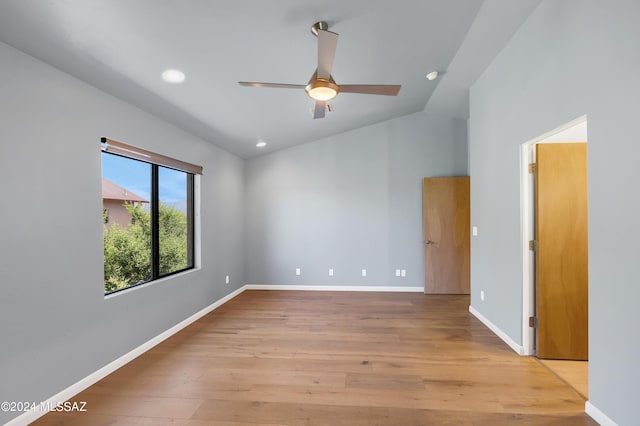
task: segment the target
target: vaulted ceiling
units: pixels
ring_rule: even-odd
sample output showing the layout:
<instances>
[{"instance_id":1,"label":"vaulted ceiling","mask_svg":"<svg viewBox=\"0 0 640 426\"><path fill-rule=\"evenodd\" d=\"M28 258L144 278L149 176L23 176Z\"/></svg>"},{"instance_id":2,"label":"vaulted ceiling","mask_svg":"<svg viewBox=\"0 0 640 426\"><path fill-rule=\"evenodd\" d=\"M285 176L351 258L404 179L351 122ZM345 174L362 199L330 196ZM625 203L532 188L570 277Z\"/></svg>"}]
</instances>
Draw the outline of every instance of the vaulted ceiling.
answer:
<instances>
[{"instance_id":1,"label":"vaulted ceiling","mask_svg":"<svg viewBox=\"0 0 640 426\"><path fill-rule=\"evenodd\" d=\"M3 0L0 4L0 40L111 94L162 118L244 158L292 146L425 109L466 118L468 89L537 4L538 0L272 0ZM340 34L332 74L339 84L402 84L401 92L395 97L342 93L332 101L333 110L324 119L313 120L310 111L314 102L301 90L240 87L237 81L257 81L306 84L317 65L316 39L310 32L311 25L318 20L328 21L330 30ZM183 84L167 84L159 75L167 68L178 68L187 75ZM435 69L442 76L432 82L425 75ZM254 145L261 139L269 145L261 150Z\"/></svg>"}]
</instances>

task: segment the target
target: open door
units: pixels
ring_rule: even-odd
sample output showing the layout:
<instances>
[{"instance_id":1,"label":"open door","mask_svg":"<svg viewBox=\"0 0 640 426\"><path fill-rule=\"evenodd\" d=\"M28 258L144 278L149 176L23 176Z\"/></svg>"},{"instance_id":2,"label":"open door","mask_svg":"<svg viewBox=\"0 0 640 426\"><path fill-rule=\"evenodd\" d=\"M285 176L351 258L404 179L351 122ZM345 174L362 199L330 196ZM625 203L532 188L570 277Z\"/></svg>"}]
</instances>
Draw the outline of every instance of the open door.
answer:
<instances>
[{"instance_id":1,"label":"open door","mask_svg":"<svg viewBox=\"0 0 640 426\"><path fill-rule=\"evenodd\" d=\"M536 145L535 212L536 242L536 282L535 286L536 312L536 338L537 356L541 358L556 359L588 360L588 248L587 163L587 143L552 143Z\"/></svg>"},{"instance_id":2,"label":"open door","mask_svg":"<svg viewBox=\"0 0 640 426\"><path fill-rule=\"evenodd\" d=\"M449 177L427 178L423 179L423 218L425 294L470 294L470 215L469 176L462 177Z\"/></svg>"}]
</instances>

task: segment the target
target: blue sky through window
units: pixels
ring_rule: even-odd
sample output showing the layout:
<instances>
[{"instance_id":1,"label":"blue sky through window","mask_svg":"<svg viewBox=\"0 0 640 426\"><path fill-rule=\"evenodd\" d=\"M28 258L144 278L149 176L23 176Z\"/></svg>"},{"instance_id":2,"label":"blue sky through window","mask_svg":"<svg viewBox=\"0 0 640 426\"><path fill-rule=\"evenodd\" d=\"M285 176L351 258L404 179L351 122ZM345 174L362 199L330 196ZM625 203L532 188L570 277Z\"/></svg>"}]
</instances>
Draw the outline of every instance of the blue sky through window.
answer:
<instances>
[{"instance_id":1,"label":"blue sky through window","mask_svg":"<svg viewBox=\"0 0 640 426\"><path fill-rule=\"evenodd\" d=\"M184 172L166 168L164 167L159 167L159 177L158 182L159 198L161 203L172 206L181 211L186 211L187 189L187 174Z\"/></svg>"},{"instance_id":2,"label":"blue sky through window","mask_svg":"<svg viewBox=\"0 0 640 426\"><path fill-rule=\"evenodd\" d=\"M147 163L107 153L102 153L102 176L112 182L145 199L150 200L151 184L151 166ZM186 211L186 173L161 167L159 169L159 193L161 202L173 206L182 211Z\"/></svg>"}]
</instances>

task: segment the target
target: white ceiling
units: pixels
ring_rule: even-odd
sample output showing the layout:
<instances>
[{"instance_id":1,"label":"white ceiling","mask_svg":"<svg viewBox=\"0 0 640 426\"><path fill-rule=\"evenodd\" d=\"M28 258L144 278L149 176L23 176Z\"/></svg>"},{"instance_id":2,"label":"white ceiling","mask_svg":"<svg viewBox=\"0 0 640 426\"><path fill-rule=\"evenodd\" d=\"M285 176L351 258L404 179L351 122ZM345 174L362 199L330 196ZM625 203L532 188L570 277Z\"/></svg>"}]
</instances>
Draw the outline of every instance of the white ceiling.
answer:
<instances>
[{"instance_id":1,"label":"white ceiling","mask_svg":"<svg viewBox=\"0 0 640 426\"><path fill-rule=\"evenodd\" d=\"M25 0L2 0L0 4L0 40L226 149L242 157L247 158L422 110L432 96L436 101L428 108L466 119L468 89L540 0L322 0ZM300 90L240 87L237 80L305 84L316 67L316 39L308 29L318 20L329 21L330 30L340 34L332 75L339 84L402 84L398 97L342 94L332 101L334 109L325 119L313 120L310 111L314 103ZM178 68L186 73L186 81L180 85L170 85L161 80L160 73L167 68ZM433 70L441 71L443 77L431 83L424 75ZM270 144L261 151L254 146L260 138Z\"/></svg>"}]
</instances>

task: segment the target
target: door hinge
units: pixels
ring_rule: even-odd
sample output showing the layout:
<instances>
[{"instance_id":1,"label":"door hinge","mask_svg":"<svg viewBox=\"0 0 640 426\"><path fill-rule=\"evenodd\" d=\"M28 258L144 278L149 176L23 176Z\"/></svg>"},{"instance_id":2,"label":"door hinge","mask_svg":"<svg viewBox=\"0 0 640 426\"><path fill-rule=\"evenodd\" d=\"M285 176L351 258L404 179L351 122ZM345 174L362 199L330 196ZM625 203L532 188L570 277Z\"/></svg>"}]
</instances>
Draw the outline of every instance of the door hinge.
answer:
<instances>
[{"instance_id":1,"label":"door hinge","mask_svg":"<svg viewBox=\"0 0 640 426\"><path fill-rule=\"evenodd\" d=\"M537 169L537 164L535 163L529 163L528 168L528 172L531 174L536 173Z\"/></svg>"},{"instance_id":2,"label":"door hinge","mask_svg":"<svg viewBox=\"0 0 640 426\"><path fill-rule=\"evenodd\" d=\"M538 325L538 321L536 317L532 316L530 316L529 319L529 327L534 328L536 328Z\"/></svg>"},{"instance_id":3,"label":"door hinge","mask_svg":"<svg viewBox=\"0 0 640 426\"><path fill-rule=\"evenodd\" d=\"M529 250L534 252L538 251L538 241L536 240L530 240L529 243Z\"/></svg>"}]
</instances>

